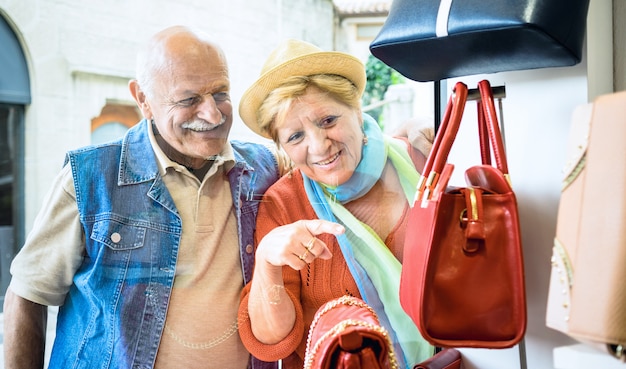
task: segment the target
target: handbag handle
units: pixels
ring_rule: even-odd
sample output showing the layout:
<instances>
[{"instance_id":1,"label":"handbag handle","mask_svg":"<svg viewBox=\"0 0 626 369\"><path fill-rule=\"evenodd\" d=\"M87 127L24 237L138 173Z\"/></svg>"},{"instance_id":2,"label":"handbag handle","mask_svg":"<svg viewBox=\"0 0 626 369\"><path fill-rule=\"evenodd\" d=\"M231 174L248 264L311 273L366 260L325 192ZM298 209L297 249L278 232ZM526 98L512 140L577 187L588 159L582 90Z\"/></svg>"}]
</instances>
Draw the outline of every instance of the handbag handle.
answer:
<instances>
[{"instance_id":1,"label":"handbag handle","mask_svg":"<svg viewBox=\"0 0 626 369\"><path fill-rule=\"evenodd\" d=\"M477 101L478 128L479 133L480 147L481 154L482 164L487 165L492 165L490 151L490 146L488 130L484 111L482 102L482 98Z\"/></svg>"},{"instance_id":2,"label":"handbag handle","mask_svg":"<svg viewBox=\"0 0 626 369\"><path fill-rule=\"evenodd\" d=\"M458 126L462 118L464 109L467 99L468 92L466 84L458 81L450 97L442 120L438 132L435 137L431 150L426 160L422 173L423 173L418 182L417 187L416 200L420 200L424 191L428 188L433 189L441 172L442 167L435 170L435 164L437 153L442 151L441 147L444 143L444 136L447 131L449 125Z\"/></svg>"},{"instance_id":3,"label":"handbag handle","mask_svg":"<svg viewBox=\"0 0 626 369\"><path fill-rule=\"evenodd\" d=\"M497 167L510 182L505 149L499 125L493 97L493 92L490 84L488 80L483 80L478 83L478 87L480 92L481 98L478 104L479 108L478 110L483 112L482 121L486 127L489 138L488 142L490 142L493 147L493 153Z\"/></svg>"},{"instance_id":4,"label":"handbag handle","mask_svg":"<svg viewBox=\"0 0 626 369\"><path fill-rule=\"evenodd\" d=\"M459 129L467 99L468 93L467 86L461 82L457 82L454 88L445 112L439 132L436 137L424 168L424 174L418 184L418 193L416 199L425 196L430 196L447 162L448 156ZM481 156L483 164L491 164L490 143L493 150L493 154L496 164L496 168L501 171L509 183L508 168L503 142L499 128L492 91L489 81L481 80L478 85L481 98L478 102L478 111L479 131L481 146Z\"/></svg>"}]
</instances>

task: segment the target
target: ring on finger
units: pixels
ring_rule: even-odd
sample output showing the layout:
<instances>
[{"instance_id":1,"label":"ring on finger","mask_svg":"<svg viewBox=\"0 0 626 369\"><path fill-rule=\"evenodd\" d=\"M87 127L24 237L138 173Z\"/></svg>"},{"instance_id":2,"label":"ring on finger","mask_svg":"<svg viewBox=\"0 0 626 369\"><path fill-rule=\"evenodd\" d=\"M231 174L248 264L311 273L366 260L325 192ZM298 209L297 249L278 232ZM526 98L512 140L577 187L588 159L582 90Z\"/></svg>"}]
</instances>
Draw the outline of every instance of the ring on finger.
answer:
<instances>
[{"instance_id":1,"label":"ring on finger","mask_svg":"<svg viewBox=\"0 0 626 369\"><path fill-rule=\"evenodd\" d=\"M305 250L305 251L302 255L298 256L300 260L304 261L308 255L309 251L310 250Z\"/></svg>"},{"instance_id":2,"label":"ring on finger","mask_svg":"<svg viewBox=\"0 0 626 369\"><path fill-rule=\"evenodd\" d=\"M314 236L306 243L305 248L309 251L311 251L312 247L314 246L315 242L318 239Z\"/></svg>"}]
</instances>

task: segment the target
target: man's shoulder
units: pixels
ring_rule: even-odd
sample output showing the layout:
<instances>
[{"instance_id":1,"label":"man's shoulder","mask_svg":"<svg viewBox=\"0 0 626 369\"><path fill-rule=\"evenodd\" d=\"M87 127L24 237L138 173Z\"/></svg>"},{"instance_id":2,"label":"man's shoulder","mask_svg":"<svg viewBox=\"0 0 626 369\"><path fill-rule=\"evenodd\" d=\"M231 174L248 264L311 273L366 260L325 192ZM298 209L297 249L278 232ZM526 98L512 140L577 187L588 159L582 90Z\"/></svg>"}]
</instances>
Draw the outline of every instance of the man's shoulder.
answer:
<instances>
[{"instance_id":1,"label":"man's shoulder","mask_svg":"<svg viewBox=\"0 0 626 369\"><path fill-rule=\"evenodd\" d=\"M277 165L276 154L269 146L261 143L249 142L233 140L230 143L233 149L236 161L244 161L248 164L254 167L261 165L264 166L270 163L275 166Z\"/></svg>"},{"instance_id":2,"label":"man's shoulder","mask_svg":"<svg viewBox=\"0 0 626 369\"><path fill-rule=\"evenodd\" d=\"M149 147L149 143L145 121L141 121L136 125L132 127L121 137L105 142L87 145L68 151L66 155L66 162L71 157L80 157L81 159L89 157L95 159L105 157L109 160L111 155L120 156L123 150L134 155L144 155L144 151L148 148L150 153L153 150Z\"/></svg>"},{"instance_id":3,"label":"man's shoulder","mask_svg":"<svg viewBox=\"0 0 626 369\"><path fill-rule=\"evenodd\" d=\"M116 152L118 156L121 151L121 141L111 142L85 146L70 150L66 153L65 164L66 164L70 161L75 161L79 163L88 160L98 160L98 158L109 157L112 152Z\"/></svg>"},{"instance_id":4,"label":"man's shoulder","mask_svg":"<svg viewBox=\"0 0 626 369\"><path fill-rule=\"evenodd\" d=\"M240 152L257 151L261 150L269 152L271 151L268 145L261 143L245 141L237 140L230 140L231 145L235 151Z\"/></svg>"}]
</instances>

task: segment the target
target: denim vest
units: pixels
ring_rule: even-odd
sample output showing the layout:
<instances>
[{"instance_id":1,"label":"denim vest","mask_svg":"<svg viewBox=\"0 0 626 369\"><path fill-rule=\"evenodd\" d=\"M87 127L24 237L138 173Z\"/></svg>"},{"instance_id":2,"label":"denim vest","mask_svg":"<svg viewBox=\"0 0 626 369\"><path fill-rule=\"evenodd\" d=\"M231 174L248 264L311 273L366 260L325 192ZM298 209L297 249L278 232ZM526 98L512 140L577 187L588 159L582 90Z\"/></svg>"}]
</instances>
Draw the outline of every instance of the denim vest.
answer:
<instances>
[{"instance_id":1,"label":"denim vest","mask_svg":"<svg viewBox=\"0 0 626 369\"><path fill-rule=\"evenodd\" d=\"M153 368L162 333L174 278L182 226L180 217L172 199L159 174L156 159L149 140L147 120L130 129L121 141L79 149L68 153L65 160L71 165L76 193L76 200L85 237L85 258L74 277L73 283L57 318L57 330L49 368ZM237 221L240 252L244 283L251 279L254 260L252 244L259 201L266 189L278 179L279 173L276 158L262 145L232 141L236 163L228 174ZM253 358L249 367L255 369L277 368L276 363L265 363Z\"/></svg>"}]
</instances>

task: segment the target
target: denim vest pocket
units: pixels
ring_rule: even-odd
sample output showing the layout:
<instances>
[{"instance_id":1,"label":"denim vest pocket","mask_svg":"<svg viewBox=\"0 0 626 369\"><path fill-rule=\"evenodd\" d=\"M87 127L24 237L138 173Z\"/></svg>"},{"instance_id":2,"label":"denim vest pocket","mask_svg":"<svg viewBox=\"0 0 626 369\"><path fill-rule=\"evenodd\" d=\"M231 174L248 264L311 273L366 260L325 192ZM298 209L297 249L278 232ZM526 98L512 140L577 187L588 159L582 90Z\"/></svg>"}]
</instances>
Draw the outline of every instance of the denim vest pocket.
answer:
<instances>
[{"instance_id":1,"label":"denim vest pocket","mask_svg":"<svg viewBox=\"0 0 626 369\"><path fill-rule=\"evenodd\" d=\"M146 232L146 228L141 226L128 224L121 221L109 218L109 219L98 220L94 223L90 238L93 240L104 244L111 249L116 250L128 250L140 248L144 245L145 236Z\"/></svg>"}]
</instances>

